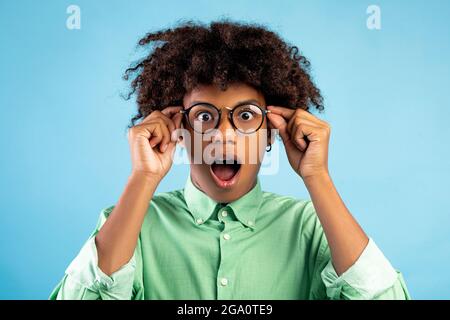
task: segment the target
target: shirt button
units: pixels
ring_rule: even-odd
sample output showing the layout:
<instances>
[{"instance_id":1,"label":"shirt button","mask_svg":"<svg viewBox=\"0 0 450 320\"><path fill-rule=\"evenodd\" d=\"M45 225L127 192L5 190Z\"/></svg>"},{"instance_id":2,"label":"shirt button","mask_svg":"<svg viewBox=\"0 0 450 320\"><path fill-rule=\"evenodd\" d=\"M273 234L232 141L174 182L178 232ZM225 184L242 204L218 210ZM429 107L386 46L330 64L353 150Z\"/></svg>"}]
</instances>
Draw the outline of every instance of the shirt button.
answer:
<instances>
[{"instance_id":1,"label":"shirt button","mask_svg":"<svg viewBox=\"0 0 450 320\"><path fill-rule=\"evenodd\" d=\"M231 236L227 233L226 232L223 236L224 239L226 240L230 240Z\"/></svg>"},{"instance_id":2,"label":"shirt button","mask_svg":"<svg viewBox=\"0 0 450 320\"><path fill-rule=\"evenodd\" d=\"M223 217L226 217L228 214L226 210L224 210L221 212L221 216Z\"/></svg>"},{"instance_id":3,"label":"shirt button","mask_svg":"<svg viewBox=\"0 0 450 320\"><path fill-rule=\"evenodd\" d=\"M247 223L249 226L253 226L254 224L255 223L251 220L250 219Z\"/></svg>"},{"instance_id":4,"label":"shirt button","mask_svg":"<svg viewBox=\"0 0 450 320\"><path fill-rule=\"evenodd\" d=\"M199 218L196 220L197 225L198 224L202 224L203 223L203 219Z\"/></svg>"},{"instance_id":5,"label":"shirt button","mask_svg":"<svg viewBox=\"0 0 450 320\"><path fill-rule=\"evenodd\" d=\"M228 279L226 278L222 278L220 281L221 285L223 286L227 286L228 284Z\"/></svg>"}]
</instances>

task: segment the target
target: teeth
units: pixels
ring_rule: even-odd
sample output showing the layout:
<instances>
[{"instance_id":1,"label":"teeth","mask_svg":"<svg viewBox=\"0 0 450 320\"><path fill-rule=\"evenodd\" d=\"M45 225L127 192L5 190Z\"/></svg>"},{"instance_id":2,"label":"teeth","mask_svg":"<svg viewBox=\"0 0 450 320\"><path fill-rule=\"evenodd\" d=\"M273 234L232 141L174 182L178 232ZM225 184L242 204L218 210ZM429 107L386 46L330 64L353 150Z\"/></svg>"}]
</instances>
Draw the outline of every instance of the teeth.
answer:
<instances>
[{"instance_id":1,"label":"teeth","mask_svg":"<svg viewBox=\"0 0 450 320\"><path fill-rule=\"evenodd\" d=\"M238 160L236 159L217 159L213 162L216 164L238 164Z\"/></svg>"}]
</instances>

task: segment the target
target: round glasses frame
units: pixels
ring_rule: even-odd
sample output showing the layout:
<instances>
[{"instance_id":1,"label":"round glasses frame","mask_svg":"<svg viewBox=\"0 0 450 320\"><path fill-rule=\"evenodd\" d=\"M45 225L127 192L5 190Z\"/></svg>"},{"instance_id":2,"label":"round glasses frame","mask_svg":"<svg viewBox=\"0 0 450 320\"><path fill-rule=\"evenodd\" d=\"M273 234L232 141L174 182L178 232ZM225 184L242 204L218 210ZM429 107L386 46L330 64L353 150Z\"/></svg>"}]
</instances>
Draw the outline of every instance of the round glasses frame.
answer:
<instances>
[{"instance_id":1,"label":"round glasses frame","mask_svg":"<svg viewBox=\"0 0 450 320\"><path fill-rule=\"evenodd\" d=\"M232 108L228 107L223 107L228 110L229 110L228 114L228 118L234 129L242 133L247 134L251 134L258 131L261 127L264 122L266 115L272 111L266 110L255 104L249 103L243 103L236 106ZM235 124L233 120L233 113L236 108L243 106L244 105L250 105L256 107L261 110L262 118L261 122L257 128L250 132L240 130ZM195 106L200 105L205 105L209 106L213 108L218 112L219 116L216 124L214 128L207 130L217 129L220 125L222 114L222 110L217 108L217 107L210 103L201 102L193 105L187 109L183 110L179 112L185 115L186 121L193 130L197 132L203 134L207 132L199 132L194 129L189 120L189 113Z\"/></svg>"}]
</instances>

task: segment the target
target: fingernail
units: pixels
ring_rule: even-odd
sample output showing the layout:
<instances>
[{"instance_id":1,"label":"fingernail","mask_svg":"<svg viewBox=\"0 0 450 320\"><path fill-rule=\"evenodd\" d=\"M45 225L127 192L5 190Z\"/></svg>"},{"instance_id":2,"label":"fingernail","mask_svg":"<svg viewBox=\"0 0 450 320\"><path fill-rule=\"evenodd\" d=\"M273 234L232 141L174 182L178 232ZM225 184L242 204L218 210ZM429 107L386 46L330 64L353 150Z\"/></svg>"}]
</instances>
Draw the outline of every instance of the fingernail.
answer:
<instances>
[{"instance_id":1,"label":"fingernail","mask_svg":"<svg viewBox=\"0 0 450 320\"><path fill-rule=\"evenodd\" d=\"M162 152L165 152L168 146L167 144L164 144L161 149L162 149Z\"/></svg>"}]
</instances>

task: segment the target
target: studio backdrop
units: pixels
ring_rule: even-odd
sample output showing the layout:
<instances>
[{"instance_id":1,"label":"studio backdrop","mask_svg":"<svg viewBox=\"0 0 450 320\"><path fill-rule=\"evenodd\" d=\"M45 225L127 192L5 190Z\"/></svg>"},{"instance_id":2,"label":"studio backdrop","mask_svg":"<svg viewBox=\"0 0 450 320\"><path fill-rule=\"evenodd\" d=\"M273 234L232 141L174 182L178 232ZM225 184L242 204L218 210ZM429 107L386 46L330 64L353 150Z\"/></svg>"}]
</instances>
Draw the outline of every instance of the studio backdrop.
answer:
<instances>
[{"instance_id":1,"label":"studio backdrop","mask_svg":"<svg viewBox=\"0 0 450 320\"><path fill-rule=\"evenodd\" d=\"M329 155L329 167L337 188L352 213L397 269L401 270L413 299L450 299L450 212L448 203L450 172L449 160L450 116L450 1L416 1L259 1L234 0L224 1L115 1L97 0L51 1L1 0L0 5L0 293L0 299L46 299L96 225L100 210L116 202L131 171L126 127L137 109L135 99L124 100L130 84L121 79L126 68L145 54L136 45L138 40L148 32L174 26L181 21L192 20L206 23L222 18L263 24L299 49L311 62L311 73L324 98L325 112L313 114L329 123L332 128ZM307 191L292 173L284 152L279 152L280 157L275 171L268 170L259 177L265 190L301 198L309 198ZM189 172L189 165L175 165L159 186L158 192L183 188ZM278 140L274 148L283 148Z\"/></svg>"}]
</instances>

